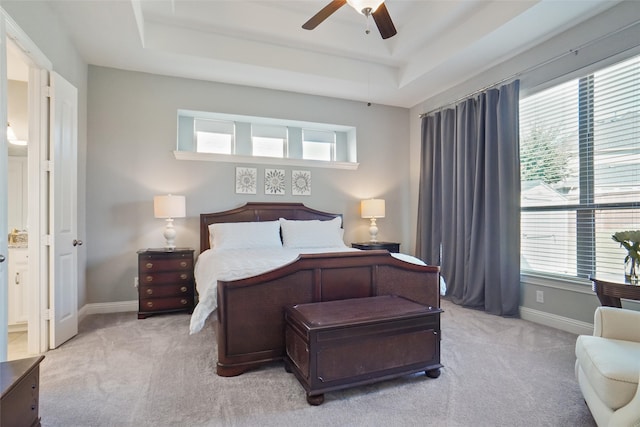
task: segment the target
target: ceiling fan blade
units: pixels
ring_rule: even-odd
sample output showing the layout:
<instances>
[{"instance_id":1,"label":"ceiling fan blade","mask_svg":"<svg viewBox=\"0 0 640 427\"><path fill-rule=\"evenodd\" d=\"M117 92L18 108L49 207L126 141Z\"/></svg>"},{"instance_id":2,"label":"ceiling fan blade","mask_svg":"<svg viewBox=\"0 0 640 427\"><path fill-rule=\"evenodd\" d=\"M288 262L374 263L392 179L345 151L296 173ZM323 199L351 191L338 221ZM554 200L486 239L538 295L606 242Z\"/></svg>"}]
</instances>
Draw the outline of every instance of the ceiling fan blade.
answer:
<instances>
[{"instance_id":1,"label":"ceiling fan blade","mask_svg":"<svg viewBox=\"0 0 640 427\"><path fill-rule=\"evenodd\" d=\"M389 38L397 34L396 28L395 27L384 3L382 3L372 15L375 22L383 39Z\"/></svg>"},{"instance_id":2,"label":"ceiling fan blade","mask_svg":"<svg viewBox=\"0 0 640 427\"><path fill-rule=\"evenodd\" d=\"M310 30L314 29L316 27L346 3L346 0L332 0L332 1L304 24L302 26L303 29Z\"/></svg>"}]
</instances>

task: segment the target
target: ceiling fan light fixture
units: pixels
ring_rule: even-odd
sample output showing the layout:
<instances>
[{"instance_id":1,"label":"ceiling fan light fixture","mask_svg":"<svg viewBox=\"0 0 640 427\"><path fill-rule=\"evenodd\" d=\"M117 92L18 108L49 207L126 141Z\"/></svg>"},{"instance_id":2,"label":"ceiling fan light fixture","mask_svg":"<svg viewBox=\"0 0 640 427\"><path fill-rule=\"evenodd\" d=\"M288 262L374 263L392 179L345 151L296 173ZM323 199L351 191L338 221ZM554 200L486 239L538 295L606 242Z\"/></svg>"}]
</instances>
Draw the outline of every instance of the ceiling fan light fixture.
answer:
<instances>
[{"instance_id":1,"label":"ceiling fan light fixture","mask_svg":"<svg viewBox=\"0 0 640 427\"><path fill-rule=\"evenodd\" d=\"M384 1L385 0L346 0L348 4L358 12L366 16L373 14Z\"/></svg>"}]
</instances>

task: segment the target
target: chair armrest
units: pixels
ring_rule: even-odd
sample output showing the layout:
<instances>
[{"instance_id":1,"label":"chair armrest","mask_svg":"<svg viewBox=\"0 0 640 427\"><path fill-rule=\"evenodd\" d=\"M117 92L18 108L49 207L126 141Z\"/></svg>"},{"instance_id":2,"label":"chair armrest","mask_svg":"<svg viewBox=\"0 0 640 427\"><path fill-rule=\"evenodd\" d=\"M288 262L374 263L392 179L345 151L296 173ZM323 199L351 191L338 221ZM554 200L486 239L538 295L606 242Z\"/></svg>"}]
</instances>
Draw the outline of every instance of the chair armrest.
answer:
<instances>
[{"instance_id":1,"label":"chair armrest","mask_svg":"<svg viewBox=\"0 0 640 427\"><path fill-rule=\"evenodd\" d=\"M615 411L609 420L608 426L640 426L640 387L638 387L634 396L628 404L621 408Z\"/></svg>"},{"instance_id":2,"label":"chair armrest","mask_svg":"<svg viewBox=\"0 0 640 427\"><path fill-rule=\"evenodd\" d=\"M618 308L601 306L596 309L594 316L594 330L593 335L613 339L629 341L640 342L640 311L631 310Z\"/></svg>"}]
</instances>

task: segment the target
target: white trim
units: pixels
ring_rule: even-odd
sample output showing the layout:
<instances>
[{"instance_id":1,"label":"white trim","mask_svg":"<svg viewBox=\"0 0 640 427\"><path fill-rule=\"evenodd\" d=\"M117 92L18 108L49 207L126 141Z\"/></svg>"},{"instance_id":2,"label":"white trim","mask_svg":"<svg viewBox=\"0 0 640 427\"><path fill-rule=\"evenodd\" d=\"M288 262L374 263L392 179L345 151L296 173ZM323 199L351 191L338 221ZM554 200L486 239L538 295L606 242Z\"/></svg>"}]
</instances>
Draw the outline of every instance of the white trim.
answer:
<instances>
[{"instance_id":1,"label":"white trim","mask_svg":"<svg viewBox=\"0 0 640 427\"><path fill-rule=\"evenodd\" d=\"M104 303L94 303L86 304L78 311L79 324L86 316L96 314L104 314L124 312L138 312L138 300L131 300L129 301L124 301Z\"/></svg>"},{"instance_id":2,"label":"white trim","mask_svg":"<svg viewBox=\"0 0 640 427\"><path fill-rule=\"evenodd\" d=\"M550 275L538 274L523 272L521 274L521 283L525 285L533 285L537 286L557 289L590 295L594 295L591 280L574 277L565 277Z\"/></svg>"},{"instance_id":3,"label":"white trim","mask_svg":"<svg viewBox=\"0 0 640 427\"><path fill-rule=\"evenodd\" d=\"M520 306L520 317L524 320L561 330L578 335L592 335L593 331L593 324L588 323L565 317L533 309L526 307Z\"/></svg>"},{"instance_id":4,"label":"white trim","mask_svg":"<svg viewBox=\"0 0 640 427\"><path fill-rule=\"evenodd\" d=\"M27 323L25 322L26 323L21 323L10 325L8 325L8 332L11 333L27 332L28 330Z\"/></svg>"},{"instance_id":5,"label":"white trim","mask_svg":"<svg viewBox=\"0 0 640 427\"><path fill-rule=\"evenodd\" d=\"M321 161L315 160L283 158L277 158L250 156L246 156L227 154L204 153L187 151L174 151L174 155L177 160L213 161L218 162L236 163L259 164L287 166L313 167L350 170L357 170L360 163L354 162Z\"/></svg>"}]
</instances>

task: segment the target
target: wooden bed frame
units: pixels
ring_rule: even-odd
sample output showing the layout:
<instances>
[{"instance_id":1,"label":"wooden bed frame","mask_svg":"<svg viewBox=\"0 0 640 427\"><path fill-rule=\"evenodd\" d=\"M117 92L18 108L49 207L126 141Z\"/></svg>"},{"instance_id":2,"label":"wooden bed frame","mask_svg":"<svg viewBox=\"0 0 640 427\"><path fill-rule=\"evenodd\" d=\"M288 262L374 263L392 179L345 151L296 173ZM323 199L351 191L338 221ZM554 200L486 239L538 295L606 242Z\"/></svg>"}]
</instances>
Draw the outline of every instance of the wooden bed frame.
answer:
<instances>
[{"instance_id":1,"label":"wooden bed frame","mask_svg":"<svg viewBox=\"0 0 640 427\"><path fill-rule=\"evenodd\" d=\"M296 304L383 295L398 295L430 307L440 308L439 266L423 266L398 260L383 250L340 253L304 254L291 263L260 275L233 281L219 281L217 289L217 323L216 334L218 354L217 374L221 376L235 376L266 363L283 359L285 352L284 327L284 307ZM322 212L311 209L300 203L248 203L240 208L218 213L200 214L201 252L209 248L209 224L227 222L269 221L281 218L297 220L328 220L342 215Z\"/></svg>"}]
</instances>

